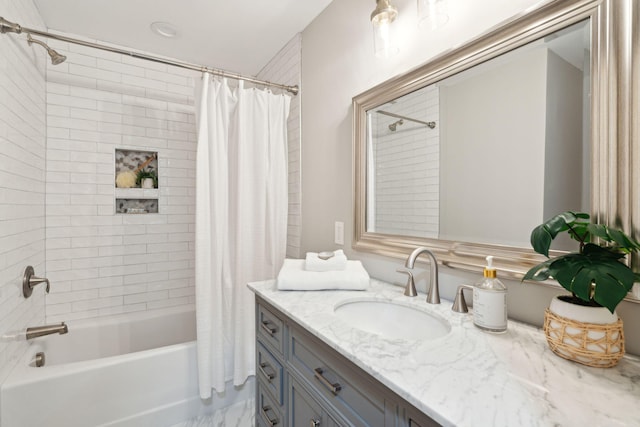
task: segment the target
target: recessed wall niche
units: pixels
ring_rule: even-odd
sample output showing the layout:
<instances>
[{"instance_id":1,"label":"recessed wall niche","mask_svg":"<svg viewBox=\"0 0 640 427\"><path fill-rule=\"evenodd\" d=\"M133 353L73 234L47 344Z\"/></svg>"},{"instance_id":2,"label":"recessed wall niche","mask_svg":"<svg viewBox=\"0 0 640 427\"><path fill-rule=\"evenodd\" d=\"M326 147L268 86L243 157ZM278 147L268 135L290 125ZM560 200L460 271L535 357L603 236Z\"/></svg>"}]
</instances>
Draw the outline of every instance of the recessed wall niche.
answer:
<instances>
[{"instance_id":1,"label":"recessed wall niche","mask_svg":"<svg viewBox=\"0 0 640 427\"><path fill-rule=\"evenodd\" d=\"M121 149L115 149L115 212L125 214L158 213L158 198L159 194L158 185L158 152L152 151Z\"/></svg>"}]
</instances>

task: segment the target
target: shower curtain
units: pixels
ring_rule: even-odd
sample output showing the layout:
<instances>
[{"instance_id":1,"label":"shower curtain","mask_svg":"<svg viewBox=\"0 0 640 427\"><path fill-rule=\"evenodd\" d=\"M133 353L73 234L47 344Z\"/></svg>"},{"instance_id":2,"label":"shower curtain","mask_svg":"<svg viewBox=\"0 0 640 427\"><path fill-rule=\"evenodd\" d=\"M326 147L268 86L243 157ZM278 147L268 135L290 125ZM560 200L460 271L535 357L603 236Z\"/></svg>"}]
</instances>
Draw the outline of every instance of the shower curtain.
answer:
<instances>
[{"instance_id":1,"label":"shower curtain","mask_svg":"<svg viewBox=\"0 0 640 427\"><path fill-rule=\"evenodd\" d=\"M244 383L249 376L255 374L254 309L254 297L246 286L248 282L274 278L282 265L286 250L287 200L287 156L286 123L289 112L290 98L286 95L277 95L267 91L243 88L242 81L236 89L230 88L226 79L218 79L206 74L203 78L198 115L198 140L196 166L196 233L195 260L197 343L200 397L205 398L212 396L212 389L219 393L225 391L225 382L232 380L236 386Z\"/></svg>"}]
</instances>

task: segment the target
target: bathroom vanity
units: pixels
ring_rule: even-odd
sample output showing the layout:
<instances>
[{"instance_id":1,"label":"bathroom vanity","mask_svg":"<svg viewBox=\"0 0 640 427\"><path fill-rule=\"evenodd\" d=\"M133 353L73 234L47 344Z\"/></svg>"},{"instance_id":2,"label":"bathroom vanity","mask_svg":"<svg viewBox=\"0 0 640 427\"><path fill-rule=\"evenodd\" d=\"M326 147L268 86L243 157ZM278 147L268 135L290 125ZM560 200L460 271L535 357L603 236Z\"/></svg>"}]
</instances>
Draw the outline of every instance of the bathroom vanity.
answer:
<instances>
[{"instance_id":1,"label":"bathroom vanity","mask_svg":"<svg viewBox=\"0 0 640 427\"><path fill-rule=\"evenodd\" d=\"M548 349L544 336L539 329L511 321L507 332L499 335L486 334L473 326L471 316L452 312L450 302L444 300L440 305L426 304L424 294L414 298L403 296L404 289L374 279L367 291L277 291L274 280L248 284L256 296L256 367L257 385L256 418L258 426L429 426L436 425L459 426L529 426L640 425L640 412L636 409L640 396L640 359L626 355L616 368L606 369L590 368L559 358ZM352 321L341 315L339 308L362 302L381 304L378 311L381 321L376 325ZM401 328L385 326L385 305L419 312L427 322L409 322ZM434 335L415 335L411 332L433 327L437 322L446 326L444 331Z\"/></svg>"},{"instance_id":2,"label":"bathroom vanity","mask_svg":"<svg viewBox=\"0 0 640 427\"><path fill-rule=\"evenodd\" d=\"M257 296L257 351L257 426L285 425L292 426L405 426L422 427L438 425L410 404L307 331L286 315L261 298Z\"/></svg>"}]
</instances>

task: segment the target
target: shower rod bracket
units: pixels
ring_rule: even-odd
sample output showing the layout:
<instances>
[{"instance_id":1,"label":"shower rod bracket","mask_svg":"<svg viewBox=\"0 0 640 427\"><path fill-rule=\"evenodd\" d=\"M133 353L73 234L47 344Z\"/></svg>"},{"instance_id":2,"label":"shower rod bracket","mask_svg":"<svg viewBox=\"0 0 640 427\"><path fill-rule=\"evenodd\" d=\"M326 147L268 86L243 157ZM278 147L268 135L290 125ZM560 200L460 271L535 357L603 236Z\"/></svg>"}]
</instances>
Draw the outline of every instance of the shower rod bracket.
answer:
<instances>
[{"instance_id":1,"label":"shower rod bracket","mask_svg":"<svg viewBox=\"0 0 640 427\"><path fill-rule=\"evenodd\" d=\"M22 28L19 24L10 22L2 17L0 17L0 33L4 33L11 32L19 34L22 33Z\"/></svg>"}]
</instances>

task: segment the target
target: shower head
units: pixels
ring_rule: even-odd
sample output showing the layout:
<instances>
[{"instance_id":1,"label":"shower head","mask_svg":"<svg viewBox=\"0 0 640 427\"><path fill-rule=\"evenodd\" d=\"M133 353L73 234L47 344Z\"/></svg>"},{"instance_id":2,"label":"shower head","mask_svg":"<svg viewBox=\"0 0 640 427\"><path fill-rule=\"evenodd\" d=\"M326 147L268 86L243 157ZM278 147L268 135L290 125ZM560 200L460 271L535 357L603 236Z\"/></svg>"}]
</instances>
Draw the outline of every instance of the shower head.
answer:
<instances>
[{"instance_id":1,"label":"shower head","mask_svg":"<svg viewBox=\"0 0 640 427\"><path fill-rule=\"evenodd\" d=\"M393 123L388 126L391 131L396 131L397 126L402 125L403 125L404 121L401 119Z\"/></svg>"},{"instance_id":2,"label":"shower head","mask_svg":"<svg viewBox=\"0 0 640 427\"><path fill-rule=\"evenodd\" d=\"M66 60L66 56L59 53L50 47L45 43L41 41L32 38L30 34L27 34L27 39L30 46L33 43L39 44L45 48L51 59L52 65L56 65L60 64Z\"/></svg>"}]
</instances>

